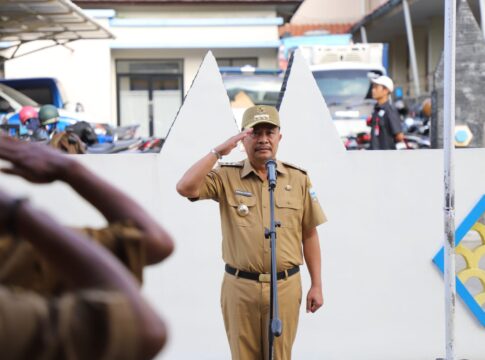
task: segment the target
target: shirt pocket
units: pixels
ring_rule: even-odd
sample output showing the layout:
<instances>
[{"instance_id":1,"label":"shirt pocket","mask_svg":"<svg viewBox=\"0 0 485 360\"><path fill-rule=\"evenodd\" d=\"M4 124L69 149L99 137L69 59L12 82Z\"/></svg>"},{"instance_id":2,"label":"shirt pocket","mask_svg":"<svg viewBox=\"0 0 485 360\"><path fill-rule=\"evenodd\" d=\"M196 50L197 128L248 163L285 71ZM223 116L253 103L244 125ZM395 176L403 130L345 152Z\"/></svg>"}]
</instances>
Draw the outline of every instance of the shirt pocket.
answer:
<instances>
[{"instance_id":1,"label":"shirt pocket","mask_svg":"<svg viewBox=\"0 0 485 360\"><path fill-rule=\"evenodd\" d=\"M281 221L281 228L291 228L296 229L301 226L303 203L303 199L296 194L284 194L284 195L276 197L275 202L275 212L276 220Z\"/></svg>"},{"instance_id":2,"label":"shirt pocket","mask_svg":"<svg viewBox=\"0 0 485 360\"><path fill-rule=\"evenodd\" d=\"M250 197L231 195L227 199L231 221L240 226L248 227L256 225L258 221L258 210L256 206L256 198L252 196ZM247 208L247 215L245 213Z\"/></svg>"}]
</instances>

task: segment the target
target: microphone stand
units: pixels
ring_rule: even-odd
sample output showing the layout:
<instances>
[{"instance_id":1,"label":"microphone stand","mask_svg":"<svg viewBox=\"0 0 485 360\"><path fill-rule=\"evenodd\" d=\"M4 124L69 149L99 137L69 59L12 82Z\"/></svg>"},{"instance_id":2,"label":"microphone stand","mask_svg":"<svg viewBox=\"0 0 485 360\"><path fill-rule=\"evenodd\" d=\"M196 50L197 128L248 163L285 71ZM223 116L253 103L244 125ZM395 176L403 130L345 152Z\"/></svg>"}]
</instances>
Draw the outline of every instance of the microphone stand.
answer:
<instances>
[{"instance_id":1,"label":"microphone stand","mask_svg":"<svg viewBox=\"0 0 485 360\"><path fill-rule=\"evenodd\" d=\"M274 190L276 186L276 161L271 159L266 162L267 176L269 187L268 187L270 202L270 229L265 229L265 238L270 238L271 258L270 307L269 338L269 360L273 359L274 353L273 345L274 343L274 336L279 337L282 332L282 323L279 317L279 310L277 288L276 254L276 227L282 225L274 219Z\"/></svg>"}]
</instances>

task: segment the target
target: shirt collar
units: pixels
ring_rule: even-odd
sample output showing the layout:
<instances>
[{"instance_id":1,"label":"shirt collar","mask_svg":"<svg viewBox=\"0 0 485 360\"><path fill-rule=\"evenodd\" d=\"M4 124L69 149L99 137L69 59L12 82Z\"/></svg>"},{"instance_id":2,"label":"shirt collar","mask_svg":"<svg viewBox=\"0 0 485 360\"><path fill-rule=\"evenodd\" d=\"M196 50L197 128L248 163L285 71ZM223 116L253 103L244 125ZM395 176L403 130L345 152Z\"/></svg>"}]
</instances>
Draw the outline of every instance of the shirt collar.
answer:
<instances>
[{"instance_id":1,"label":"shirt collar","mask_svg":"<svg viewBox=\"0 0 485 360\"><path fill-rule=\"evenodd\" d=\"M244 164L240 174L241 178L243 178L247 176L252 172L256 175L258 174L252 166L248 158L246 158L244 162ZM276 159L277 164L277 168L276 169L278 173L286 175L288 172L285 166L281 161L277 160Z\"/></svg>"},{"instance_id":2,"label":"shirt collar","mask_svg":"<svg viewBox=\"0 0 485 360\"><path fill-rule=\"evenodd\" d=\"M384 108L389 106L390 104L390 100L387 100L385 103L381 104L380 104L376 102L375 107L378 108Z\"/></svg>"}]
</instances>

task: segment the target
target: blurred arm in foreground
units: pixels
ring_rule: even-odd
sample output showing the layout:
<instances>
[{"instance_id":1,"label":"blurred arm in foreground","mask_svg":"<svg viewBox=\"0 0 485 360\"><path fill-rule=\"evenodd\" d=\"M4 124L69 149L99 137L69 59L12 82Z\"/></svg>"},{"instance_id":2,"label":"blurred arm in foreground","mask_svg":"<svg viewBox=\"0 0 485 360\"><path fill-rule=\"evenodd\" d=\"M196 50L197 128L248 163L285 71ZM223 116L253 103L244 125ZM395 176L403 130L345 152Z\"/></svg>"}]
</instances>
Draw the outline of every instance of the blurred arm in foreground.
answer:
<instances>
[{"instance_id":1,"label":"blurred arm in foreground","mask_svg":"<svg viewBox=\"0 0 485 360\"><path fill-rule=\"evenodd\" d=\"M172 253L174 246L170 236L155 220L132 199L92 172L73 158L62 154L55 150L41 144L22 142L6 137L0 137L0 159L10 162L11 167L0 169L5 173L19 176L31 182L41 184L50 183L58 180L66 183L81 196L99 210L110 224L130 222L141 232L140 236L143 240L145 260L148 265L158 263ZM96 237L94 233L88 234Z\"/></svg>"},{"instance_id":2,"label":"blurred arm in foreground","mask_svg":"<svg viewBox=\"0 0 485 360\"><path fill-rule=\"evenodd\" d=\"M17 288L13 291L0 284L0 348L5 359L25 359L32 358L33 354L44 359L150 359L161 349L166 339L166 329L161 319L142 298L136 283L133 278L119 262L103 248L91 242L82 234L60 225L46 214L33 208L27 201L18 200L0 190L0 232L2 236L9 234L27 241L73 284L74 293L66 292L57 297L45 297ZM22 173L27 168L17 167L10 172Z\"/></svg>"}]
</instances>

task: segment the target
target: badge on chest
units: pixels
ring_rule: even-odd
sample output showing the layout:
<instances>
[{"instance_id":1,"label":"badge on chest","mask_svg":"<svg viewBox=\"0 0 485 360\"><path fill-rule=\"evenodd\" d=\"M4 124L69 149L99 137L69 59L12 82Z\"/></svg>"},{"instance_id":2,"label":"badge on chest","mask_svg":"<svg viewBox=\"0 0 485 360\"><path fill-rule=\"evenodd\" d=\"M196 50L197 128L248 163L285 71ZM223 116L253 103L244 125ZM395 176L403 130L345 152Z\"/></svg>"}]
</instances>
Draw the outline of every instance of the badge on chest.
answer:
<instances>
[{"instance_id":1,"label":"badge on chest","mask_svg":"<svg viewBox=\"0 0 485 360\"><path fill-rule=\"evenodd\" d=\"M244 217L248 215L249 213L249 208L246 204L245 205L241 199L240 201L240 203L237 208L237 214L242 217ZM242 190L235 190L235 194L240 196L247 197L252 197L253 195L251 192Z\"/></svg>"},{"instance_id":2,"label":"badge on chest","mask_svg":"<svg viewBox=\"0 0 485 360\"><path fill-rule=\"evenodd\" d=\"M237 207L237 212L239 216L244 217L248 215L249 213L249 209L247 205L243 204L239 204L238 209Z\"/></svg>"}]
</instances>

